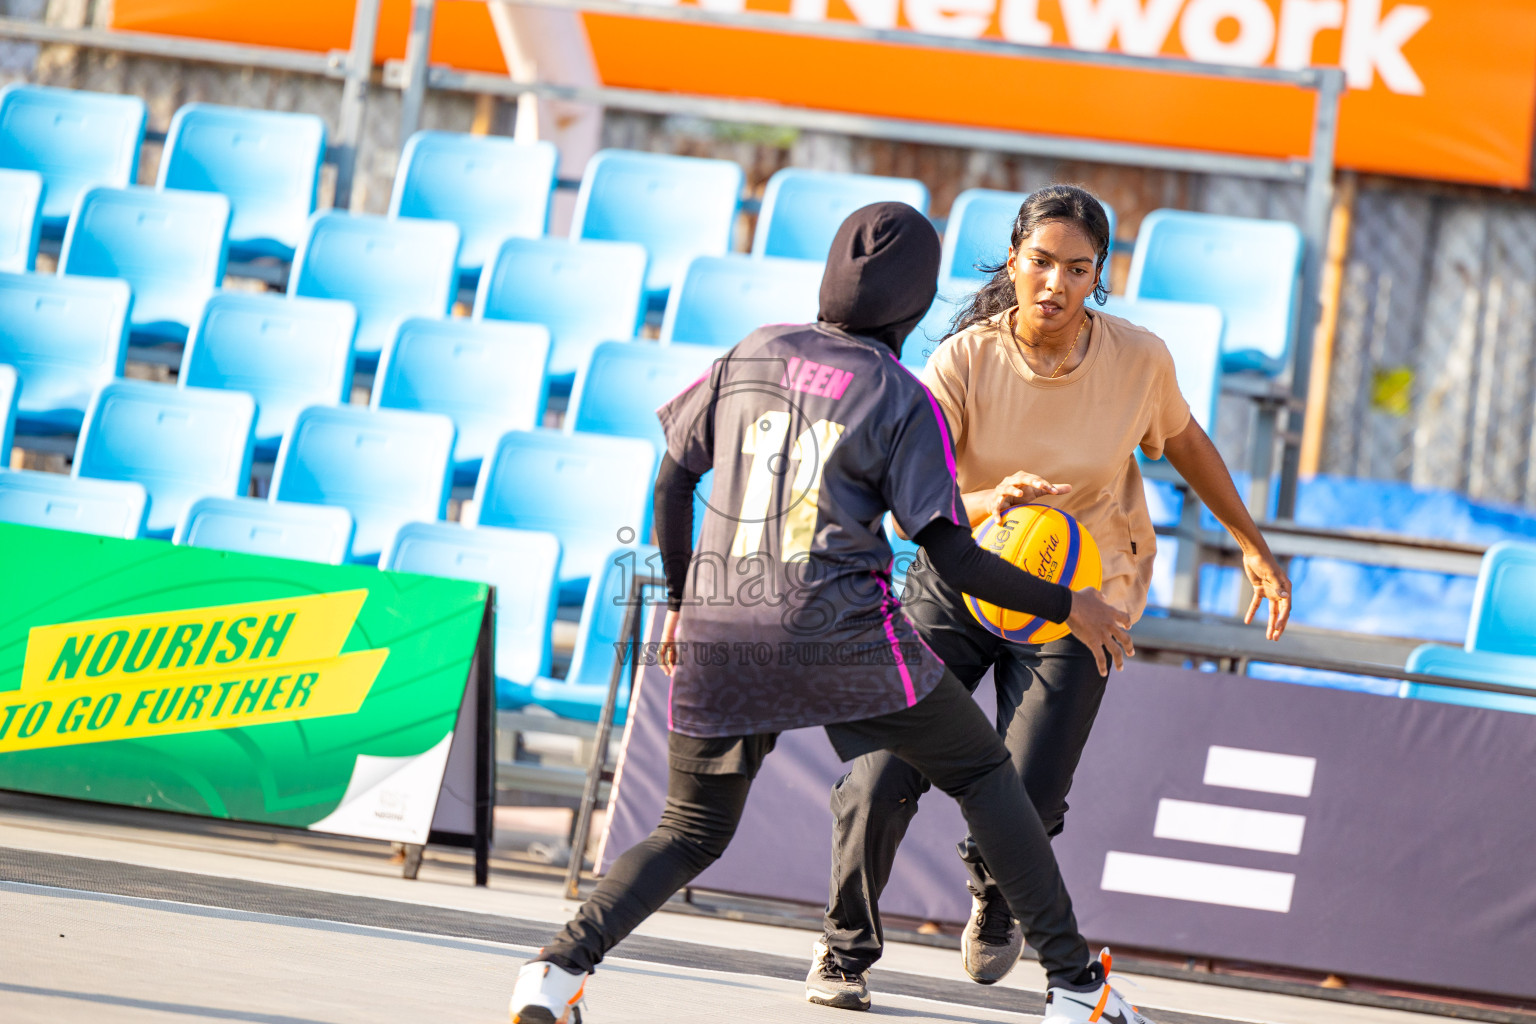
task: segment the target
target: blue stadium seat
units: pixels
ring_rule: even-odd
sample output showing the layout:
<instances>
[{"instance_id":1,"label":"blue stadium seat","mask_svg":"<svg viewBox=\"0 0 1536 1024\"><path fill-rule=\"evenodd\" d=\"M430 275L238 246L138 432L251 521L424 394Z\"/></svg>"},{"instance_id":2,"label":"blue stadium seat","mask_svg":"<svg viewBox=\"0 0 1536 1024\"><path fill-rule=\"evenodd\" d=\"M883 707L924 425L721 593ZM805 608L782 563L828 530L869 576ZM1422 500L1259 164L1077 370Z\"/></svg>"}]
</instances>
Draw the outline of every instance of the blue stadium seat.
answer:
<instances>
[{"instance_id":1,"label":"blue stadium seat","mask_svg":"<svg viewBox=\"0 0 1536 1024\"><path fill-rule=\"evenodd\" d=\"M598 574L584 601L572 662L565 679L539 678L531 684L532 702L562 717L593 722L598 720L607 695L617 654L616 644L621 642L631 582L638 573L660 575L659 558L655 547L643 546L637 549L623 548L607 552L598 562ZM625 722L630 693L626 675L617 696L614 724L621 725ZM647 609L666 608L663 588L648 588L644 597ZM642 620L642 637L646 625Z\"/></svg>"},{"instance_id":2,"label":"blue stadium seat","mask_svg":"<svg viewBox=\"0 0 1536 1024\"><path fill-rule=\"evenodd\" d=\"M267 257L290 261L305 232L308 218L315 208L321 168L326 148L326 122L312 114L258 110L191 102L177 110L170 123L156 187L223 193L232 205L232 218L229 230L229 257L239 259Z\"/></svg>"},{"instance_id":3,"label":"blue stadium seat","mask_svg":"<svg viewBox=\"0 0 1536 1024\"><path fill-rule=\"evenodd\" d=\"M20 388L18 375L15 368L5 363L0 363L0 469L9 465Z\"/></svg>"},{"instance_id":4,"label":"blue stadium seat","mask_svg":"<svg viewBox=\"0 0 1536 1024\"><path fill-rule=\"evenodd\" d=\"M255 439L257 456L272 459L300 409L317 404L345 404L349 397L352 375L352 341L356 326L356 312L350 303L336 300L293 298L272 294L223 291L209 299L182 355L179 385L247 391L257 400L258 412Z\"/></svg>"},{"instance_id":5,"label":"blue stadium seat","mask_svg":"<svg viewBox=\"0 0 1536 1024\"><path fill-rule=\"evenodd\" d=\"M28 272L34 269L42 221L41 212L44 187L41 175L33 171L0 169L0 272Z\"/></svg>"},{"instance_id":6,"label":"blue stadium seat","mask_svg":"<svg viewBox=\"0 0 1536 1024\"><path fill-rule=\"evenodd\" d=\"M126 187L135 180L146 117L146 106L138 96L118 95L13 83L0 90L0 167L40 172L44 180L43 233L52 238L61 236L82 192L91 186Z\"/></svg>"},{"instance_id":7,"label":"blue stadium seat","mask_svg":"<svg viewBox=\"0 0 1536 1024\"><path fill-rule=\"evenodd\" d=\"M458 228L451 222L348 214L329 210L315 215L294 263L289 282L290 295L351 300L360 316L353 349L358 365L372 367L404 319L414 316L442 317L450 311L457 289L457 257L460 241Z\"/></svg>"},{"instance_id":8,"label":"blue stadium seat","mask_svg":"<svg viewBox=\"0 0 1536 1024\"><path fill-rule=\"evenodd\" d=\"M216 193L130 188L90 188L83 194L65 235L59 265L61 274L125 279L134 290L129 332L148 341L183 342L210 295L221 285L225 270L225 246L230 213L228 200Z\"/></svg>"},{"instance_id":9,"label":"blue stadium seat","mask_svg":"<svg viewBox=\"0 0 1536 1024\"><path fill-rule=\"evenodd\" d=\"M733 161L610 149L599 152L588 162L576 201L571 238L633 242L644 246L649 255L646 288L651 304L662 305L670 288L682 278L690 261L697 255L723 255L731 249L736 214L744 181L743 169Z\"/></svg>"},{"instance_id":10,"label":"blue stadium seat","mask_svg":"<svg viewBox=\"0 0 1536 1024\"><path fill-rule=\"evenodd\" d=\"M562 603L578 603L606 553L618 543L640 541L649 514L657 455L650 442L632 438L539 431L510 431L499 440L491 457L484 462L475 493L475 514L478 524L553 532L560 538L563 552L560 574Z\"/></svg>"},{"instance_id":11,"label":"blue stadium seat","mask_svg":"<svg viewBox=\"0 0 1536 1024\"><path fill-rule=\"evenodd\" d=\"M400 527L380 565L390 570L487 583L495 587L495 667L497 707L511 709L530 704L534 680L549 673L552 659L551 630L556 611L556 585L561 553L559 540L551 533L484 527L470 530L456 524L411 522Z\"/></svg>"},{"instance_id":12,"label":"blue stadium seat","mask_svg":"<svg viewBox=\"0 0 1536 1024\"><path fill-rule=\"evenodd\" d=\"M1133 301L1112 295L1103 308L1105 313L1122 318L1150 330L1166 343L1173 357L1179 387L1190 406L1194 419L1208 433L1212 433L1219 398L1222 363L1221 344L1224 319L1220 308L1210 305L1145 299Z\"/></svg>"},{"instance_id":13,"label":"blue stadium seat","mask_svg":"<svg viewBox=\"0 0 1536 1024\"><path fill-rule=\"evenodd\" d=\"M552 384L566 389L597 343L609 340L628 340L634 336L644 311L645 249L634 243L578 242L556 239L511 239L504 240L489 271L482 275L474 309L474 318L518 321L545 325L553 339L548 371Z\"/></svg>"},{"instance_id":14,"label":"blue stadium seat","mask_svg":"<svg viewBox=\"0 0 1536 1024\"><path fill-rule=\"evenodd\" d=\"M474 484L482 461L506 430L531 430L541 425L547 390L545 373L550 347L549 331L539 324L414 318L404 321L390 348L384 354L372 393L372 407L442 413L452 419L458 432L453 457L456 482Z\"/></svg>"},{"instance_id":15,"label":"blue stadium seat","mask_svg":"<svg viewBox=\"0 0 1536 1024\"><path fill-rule=\"evenodd\" d=\"M1274 376L1285 368L1296 323L1303 241L1299 229L1287 222L1229 217L1167 209L1154 211L1143 220L1136 242L1126 293L1131 299L1155 299L1210 304L1221 308L1226 319L1222 350L1225 371L1254 370Z\"/></svg>"},{"instance_id":16,"label":"blue stadium seat","mask_svg":"<svg viewBox=\"0 0 1536 1024\"><path fill-rule=\"evenodd\" d=\"M1479 573L1466 645L1468 650L1509 655L1536 656L1536 546L1512 542L1501 542L1490 547L1484 555Z\"/></svg>"},{"instance_id":17,"label":"blue stadium seat","mask_svg":"<svg viewBox=\"0 0 1536 1024\"><path fill-rule=\"evenodd\" d=\"M825 265L813 261L750 257L735 255L698 257L691 262L681 283L670 295L659 337L663 343L680 342L717 346L732 346L758 327L768 324L815 322L819 306L819 288Z\"/></svg>"},{"instance_id":18,"label":"blue stadium seat","mask_svg":"<svg viewBox=\"0 0 1536 1024\"><path fill-rule=\"evenodd\" d=\"M72 471L75 476L95 479L136 481L144 485L151 499L144 535L169 540L187 507L200 496L241 496L249 488L255 403L246 393L172 386L136 380L117 380L102 387L88 408L76 450Z\"/></svg>"},{"instance_id":19,"label":"blue stadium seat","mask_svg":"<svg viewBox=\"0 0 1536 1024\"><path fill-rule=\"evenodd\" d=\"M74 433L80 428L87 407L98 388L122 374L127 350L127 326L132 294L126 281L0 273L0 361L16 367L22 386L16 426L25 434Z\"/></svg>"},{"instance_id":20,"label":"blue stadium seat","mask_svg":"<svg viewBox=\"0 0 1536 1024\"><path fill-rule=\"evenodd\" d=\"M915 373L920 374L929 357L949 335L949 325L963 303L968 300L975 289L973 282L956 279L941 279L938 292L928 312L903 343L901 362Z\"/></svg>"},{"instance_id":21,"label":"blue stadium seat","mask_svg":"<svg viewBox=\"0 0 1536 1024\"><path fill-rule=\"evenodd\" d=\"M703 376L725 350L694 345L660 346L644 342L626 343L607 342L598 346L578 379L567 418L567 432L572 431L640 438L650 441L656 447L658 459L665 450L665 439L655 410Z\"/></svg>"},{"instance_id":22,"label":"blue stadium seat","mask_svg":"<svg viewBox=\"0 0 1536 1024\"><path fill-rule=\"evenodd\" d=\"M460 272L472 287L482 268L491 263L502 240L508 237L536 238L545 235L559 152L552 142L521 143L505 137L438 131L418 131L409 138L402 153L389 207L389 215L452 221L459 226L463 239L458 262Z\"/></svg>"},{"instance_id":23,"label":"blue stadium seat","mask_svg":"<svg viewBox=\"0 0 1536 1024\"><path fill-rule=\"evenodd\" d=\"M939 276L940 280L955 279L966 282L972 290L991 276L979 269L977 265L995 265L1005 262L1011 242L1012 229L1021 205L1028 195L1024 193L973 188L962 191L952 204L945 228ZM1111 241L1114 237L1117 222L1114 209L1101 201L1109 221Z\"/></svg>"},{"instance_id":24,"label":"blue stadium seat","mask_svg":"<svg viewBox=\"0 0 1536 1024\"><path fill-rule=\"evenodd\" d=\"M454 426L448 417L429 413L366 409L357 406L313 407L302 410L282 445L274 473L272 493L273 500L339 505L351 511L357 527L348 561L374 565L400 525L414 520L435 521L446 516L451 483L451 457L454 441Z\"/></svg>"},{"instance_id":25,"label":"blue stadium seat","mask_svg":"<svg viewBox=\"0 0 1536 1024\"><path fill-rule=\"evenodd\" d=\"M0 468L0 522L131 539L142 537L149 500L145 487L137 482L83 479L51 473Z\"/></svg>"},{"instance_id":26,"label":"blue stadium seat","mask_svg":"<svg viewBox=\"0 0 1536 1024\"><path fill-rule=\"evenodd\" d=\"M929 203L928 190L921 180L790 168L784 168L772 174L764 193L752 247L753 256L772 256L825 261L837 230L850 213L869 204L886 201L904 202L926 215Z\"/></svg>"},{"instance_id":27,"label":"blue stadium seat","mask_svg":"<svg viewBox=\"0 0 1536 1024\"><path fill-rule=\"evenodd\" d=\"M1472 650L1435 644L1426 644L1414 649L1404 666L1410 672L1527 688L1533 690L1531 698L1417 683L1406 683L1403 696L1442 703L1536 714L1536 658Z\"/></svg>"},{"instance_id":28,"label":"blue stadium seat","mask_svg":"<svg viewBox=\"0 0 1536 1024\"><path fill-rule=\"evenodd\" d=\"M175 544L338 565L344 563L353 543L354 524L350 513L342 507L261 500L254 498L224 498L208 497L192 502L177 527L173 540Z\"/></svg>"}]
</instances>

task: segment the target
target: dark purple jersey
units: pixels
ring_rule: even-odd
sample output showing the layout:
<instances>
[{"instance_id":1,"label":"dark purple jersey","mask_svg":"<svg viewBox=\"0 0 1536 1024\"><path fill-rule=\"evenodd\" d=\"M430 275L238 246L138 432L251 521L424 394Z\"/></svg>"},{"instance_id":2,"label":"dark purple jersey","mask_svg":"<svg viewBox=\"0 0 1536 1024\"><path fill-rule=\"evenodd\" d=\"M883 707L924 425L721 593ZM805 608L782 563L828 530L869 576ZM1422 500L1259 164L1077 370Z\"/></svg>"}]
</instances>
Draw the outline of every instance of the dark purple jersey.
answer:
<instances>
[{"instance_id":1,"label":"dark purple jersey","mask_svg":"<svg viewBox=\"0 0 1536 1024\"><path fill-rule=\"evenodd\" d=\"M890 589L891 551L882 524L888 509L909 537L937 518L967 523L955 479L953 455L941 410L926 389L883 344L822 324L769 326L755 331L714 364L710 373L658 410L672 458L693 473L715 472L681 614L681 661L672 679L671 727L686 736L709 737L760 733L870 718L915 704L937 684L944 667L920 641Z\"/></svg>"}]
</instances>

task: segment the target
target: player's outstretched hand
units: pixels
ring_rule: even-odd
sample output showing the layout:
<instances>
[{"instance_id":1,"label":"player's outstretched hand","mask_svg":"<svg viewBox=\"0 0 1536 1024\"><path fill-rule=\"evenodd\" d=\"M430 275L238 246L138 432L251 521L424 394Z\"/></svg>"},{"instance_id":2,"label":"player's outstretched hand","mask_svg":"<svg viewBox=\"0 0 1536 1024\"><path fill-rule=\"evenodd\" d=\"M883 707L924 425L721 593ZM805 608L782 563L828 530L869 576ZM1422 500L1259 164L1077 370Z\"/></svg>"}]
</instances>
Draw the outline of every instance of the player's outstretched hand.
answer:
<instances>
[{"instance_id":1,"label":"player's outstretched hand","mask_svg":"<svg viewBox=\"0 0 1536 1024\"><path fill-rule=\"evenodd\" d=\"M1047 481L1035 474L1021 471L1012 474L995 486L990 509L991 514L1000 521L1012 507L1032 502L1042 495L1068 494L1072 489L1070 484L1057 484Z\"/></svg>"},{"instance_id":2,"label":"player's outstretched hand","mask_svg":"<svg viewBox=\"0 0 1536 1024\"><path fill-rule=\"evenodd\" d=\"M1117 670L1123 670L1124 659L1134 655L1134 646L1128 632L1129 624L1126 613L1105 602L1097 588L1073 591L1071 612L1066 622L1072 633L1092 651L1100 676L1108 674L1106 652Z\"/></svg>"},{"instance_id":3,"label":"player's outstretched hand","mask_svg":"<svg viewBox=\"0 0 1536 1024\"><path fill-rule=\"evenodd\" d=\"M1246 624L1251 624L1263 600L1270 602L1266 638L1278 642L1286 629L1291 609L1291 582L1272 554L1266 549L1244 553L1243 568L1253 592L1253 598L1244 620Z\"/></svg>"},{"instance_id":4,"label":"player's outstretched hand","mask_svg":"<svg viewBox=\"0 0 1536 1024\"><path fill-rule=\"evenodd\" d=\"M667 676L672 676L678 660L678 647L676 641L676 634L679 618L679 612L669 609L665 615L661 639L657 654L659 665Z\"/></svg>"}]
</instances>

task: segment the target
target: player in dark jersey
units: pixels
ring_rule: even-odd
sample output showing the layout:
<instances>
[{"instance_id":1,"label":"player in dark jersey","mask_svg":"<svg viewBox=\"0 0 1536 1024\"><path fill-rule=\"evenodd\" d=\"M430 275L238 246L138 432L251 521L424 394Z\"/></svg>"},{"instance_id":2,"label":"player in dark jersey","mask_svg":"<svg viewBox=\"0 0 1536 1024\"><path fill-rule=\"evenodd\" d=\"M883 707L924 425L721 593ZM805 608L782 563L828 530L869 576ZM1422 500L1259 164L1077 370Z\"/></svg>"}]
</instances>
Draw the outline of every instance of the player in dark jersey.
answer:
<instances>
[{"instance_id":1,"label":"player in dark jersey","mask_svg":"<svg viewBox=\"0 0 1536 1024\"><path fill-rule=\"evenodd\" d=\"M891 552L881 525L888 510L951 585L998 605L1068 623L1081 640L1119 663L1132 652L1124 616L1096 594L1047 583L979 549L970 537L943 415L930 394L899 362L900 345L934 300L940 248L928 220L905 204L881 202L857 211L839 228L823 278L817 324L760 328L719 359L707 375L659 410L668 445L656 485L655 520L669 591L661 659L670 676L668 798L657 830L621 856L573 920L520 971L510 1006L514 1024L576 1021L586 978L608 951L723 853L739 822L752 779L782 730L821 725L845 761L876 750L892 751L957 800L989 867L1049 977L1046 1024L1104 1019L1147 1024L1107 983L1107 956L1093 962L1076 922L1047 837L996 730L954 675L924 647L889 588ZM710 469L716 474L697 554L691 549L693 490ZM730 659L732 650L766 651L772 656Z\"/></svg>"}]
</instances>

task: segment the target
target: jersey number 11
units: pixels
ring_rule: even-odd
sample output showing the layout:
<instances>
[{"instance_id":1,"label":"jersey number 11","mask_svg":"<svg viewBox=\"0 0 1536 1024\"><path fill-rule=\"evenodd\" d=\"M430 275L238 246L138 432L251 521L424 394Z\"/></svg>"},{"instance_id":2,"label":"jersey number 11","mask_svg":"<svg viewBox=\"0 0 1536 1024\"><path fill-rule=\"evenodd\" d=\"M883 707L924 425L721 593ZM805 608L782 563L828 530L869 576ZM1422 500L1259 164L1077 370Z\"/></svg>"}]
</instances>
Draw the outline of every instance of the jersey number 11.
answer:
<instances>
[{"instance_id":1,"label":"jersey number 11","mask_svg":"<svg viewBox=\"0 0 1536 1024\"><path fill-rule=\"evenodd\" d=\"M731 553L733 557L747 557L761 550L770 502L780 479L788 472L788 462L798 463L787 498L789 505L785 513L780 557L784 562L809 552L816 527L820 486L824 467L845 426L822 418L801 433L785 459L784 447L790 425L790 412L780 410L764 412L750 424L743 441L742 453L753 457L746 484Z\"/></svg>"}]
</instances>

